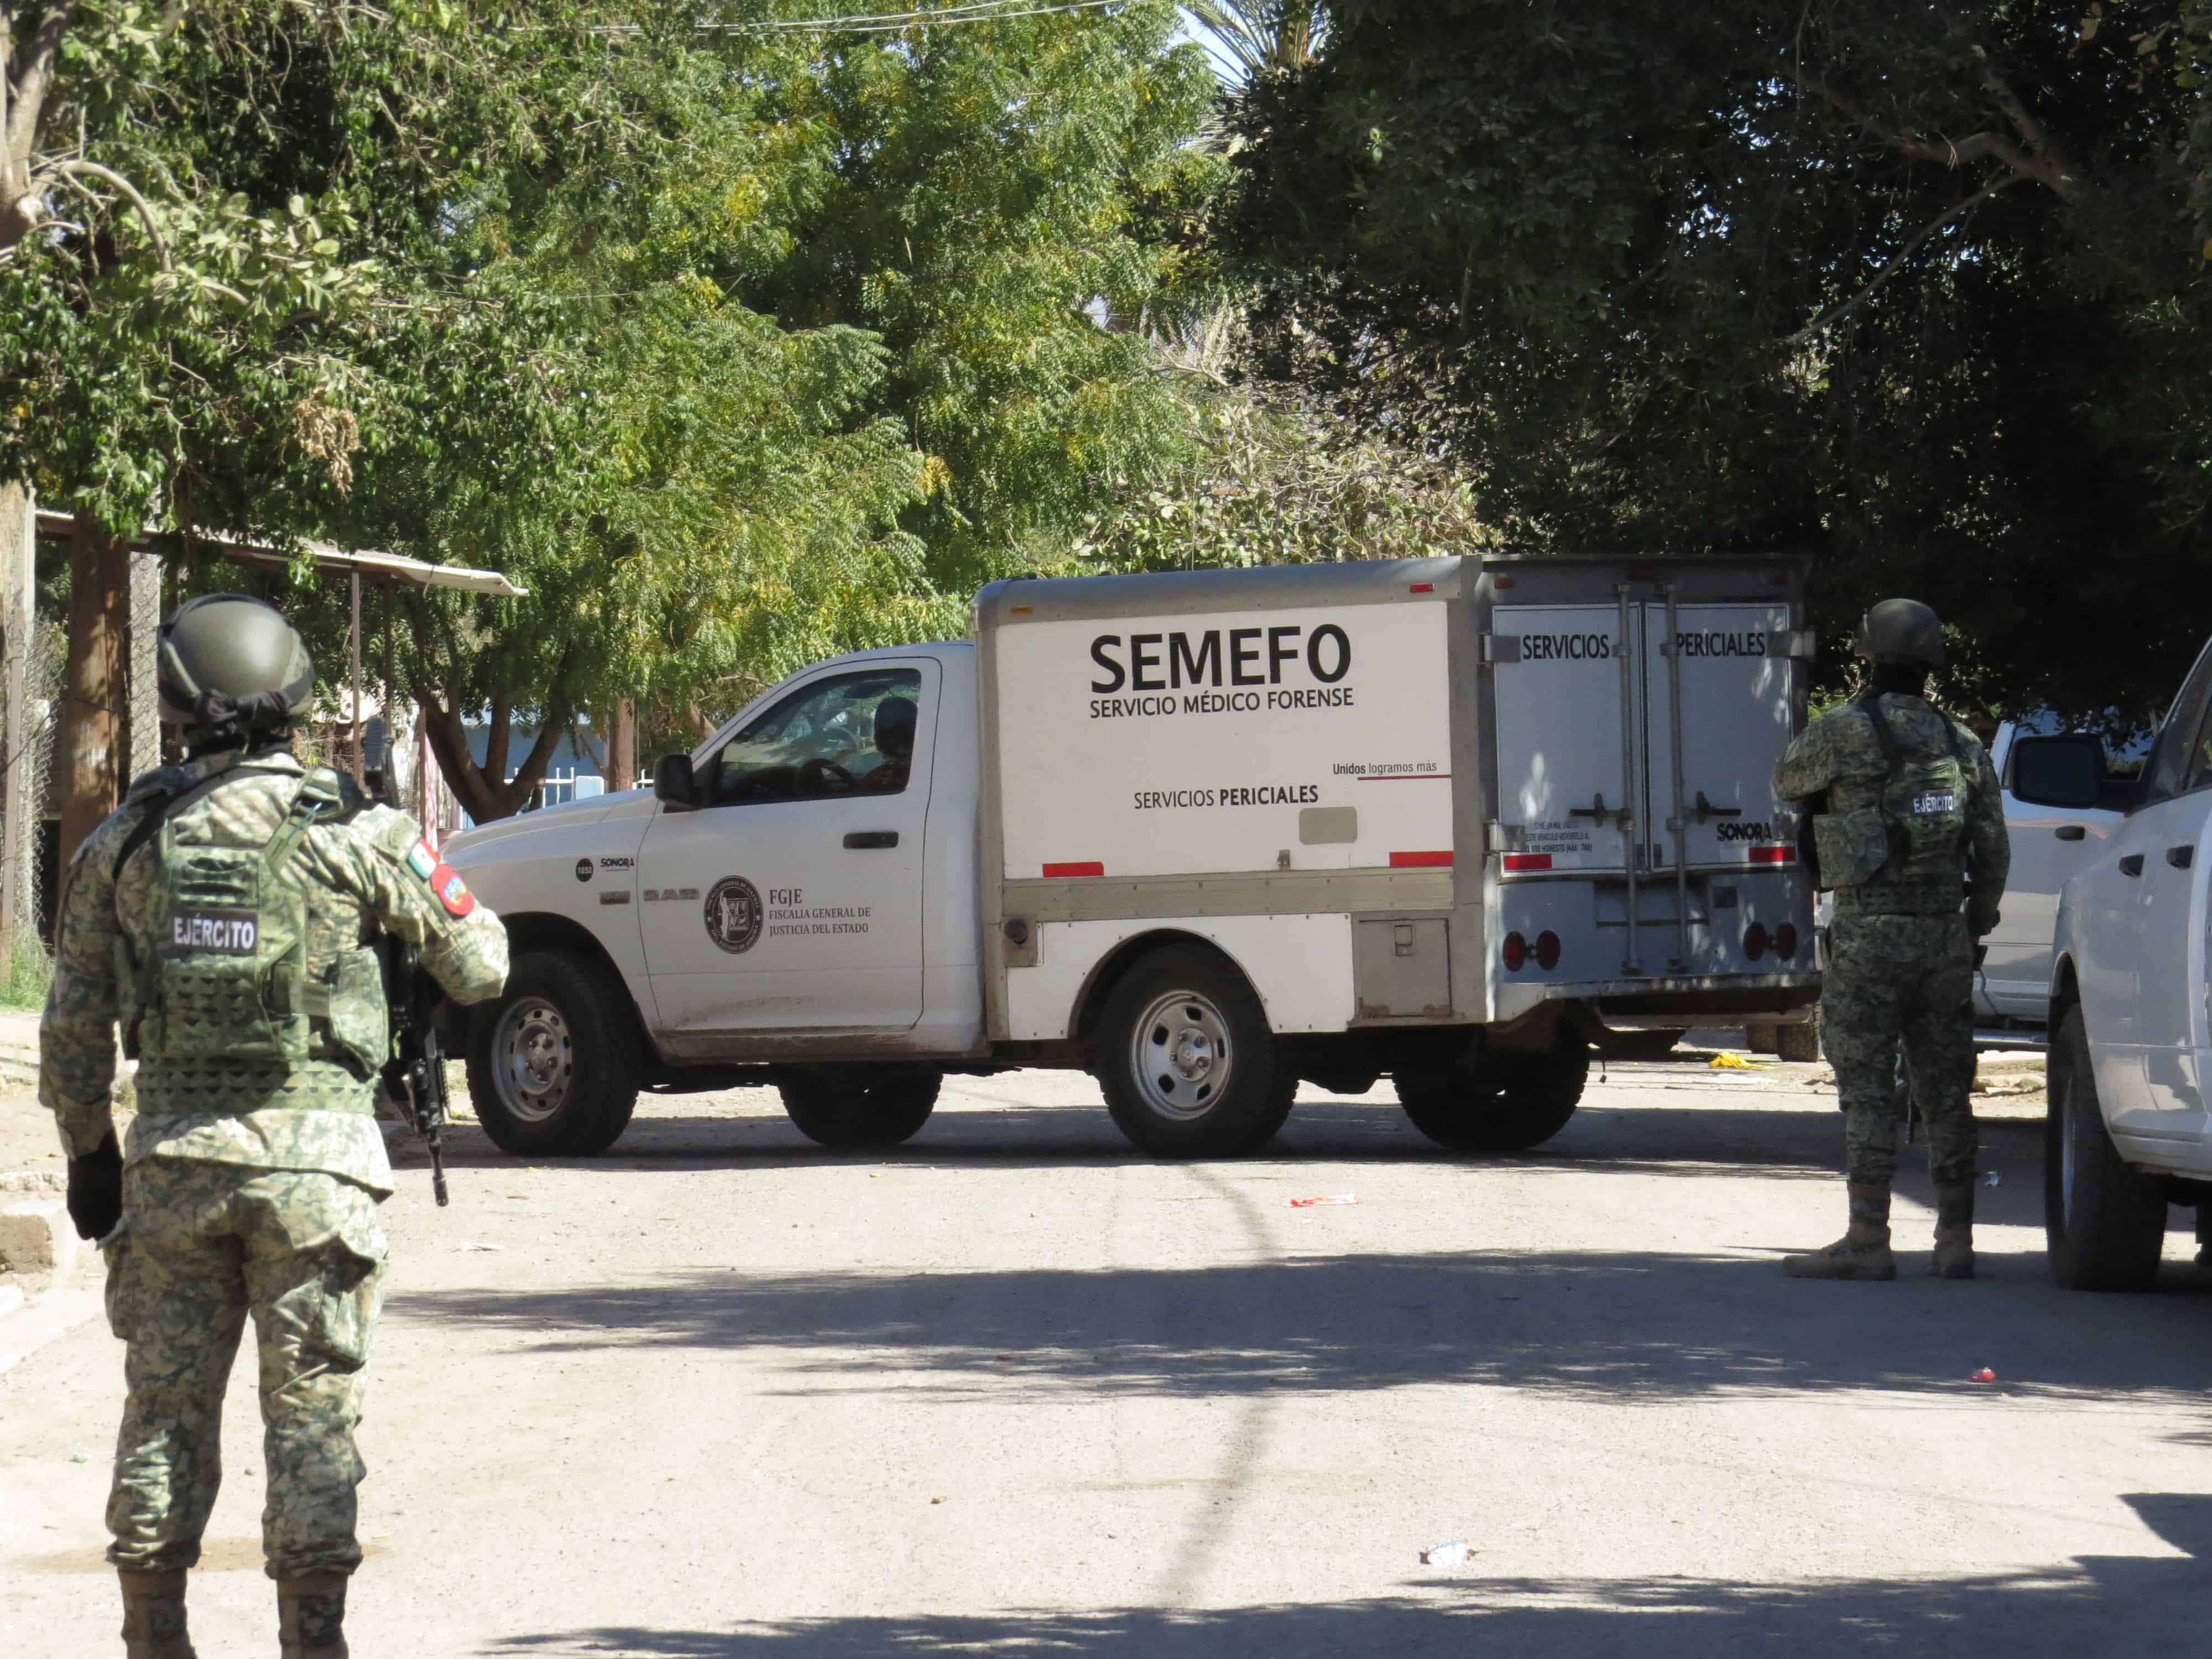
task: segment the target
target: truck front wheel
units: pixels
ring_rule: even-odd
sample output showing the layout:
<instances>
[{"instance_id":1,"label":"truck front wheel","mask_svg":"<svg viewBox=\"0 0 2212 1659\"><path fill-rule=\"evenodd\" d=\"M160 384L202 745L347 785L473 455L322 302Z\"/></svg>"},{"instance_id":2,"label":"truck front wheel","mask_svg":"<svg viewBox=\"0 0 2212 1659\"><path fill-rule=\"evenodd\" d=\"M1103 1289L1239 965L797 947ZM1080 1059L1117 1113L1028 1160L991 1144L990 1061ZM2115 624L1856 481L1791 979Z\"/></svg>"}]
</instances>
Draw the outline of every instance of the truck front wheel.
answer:
<instances>
[{"instance_id":1,"label":"truck front wheel","mask_svg":"<svg viewBox=\"0 0 2212 1659\"><path fill-rule=\"evenodd\" d=\"M857 1067L811 1067L786 1073L779 1087L788 1117L804 1135L823 1146L845 1150L888 1147L902 1143L920 1131L932 1114L943 1079L938 1073Z\"/></svg>"},{"instance_id":2,"label":"truck front wheel","mask_svg":"<svg viewBox=\"0 0 2212 1659\"><path fill-rule=\"evenodd\" d=\"M1282 1126L1298 1082L1291 1058L1274 1040L1258 997L1237 969L1215 953L1197 946L1170 946L1143 957L1122 976L1108 998L1097 1024L1096 1072L1110 1114L1127 1138L1140 1150L1158 1157L1178 1158L1235 1156L1256 1149Z\"/></svg>"},{"instance_id":3,"label":"truck front wheel","mask_svg":"<svg viewBox=\"0 0 2212 1659\"><path fill-rule=\"evenodd\" d=\"M2083 1016L2076 1006L2063 1019L2052 1052L2046 1116L2045 1206L2047 1256L2055 1281L2067 1288L2099 1291L2138 1291L2149 1288L2156 1276L2164 1243L2168 1201L2160 1183L2131 1170L2121 1158L2105 1125L2095 1086Z\"/></svg>"},{"instance_id":4,"label":"truck front wheel","mask_svg":"<svg viewBox=\"0 0 2212 1659\"><path fill-rule=\"evenodd\" d=\"M1583 1039L1570 1034L1552 1051L1529 1054L1498 1051L1485 1053L1470 1066L1396 1074L1393 1084L1408 1118L1423 1134L1451 1150L1496 1153L1524 1152L1549 1139L1563 1128L1577 1109L1587 1080L1590 1051Z\"/></svg>"},{"instance_id":5,"label":"truck front wheel","mask_svg":"<svg viewBox=\"0 0 2212 1659\"><path fill-rule=\"evenodd\" d=\"M503 1151L519 1156L592 1156L606 1151L626 1128L635 1107L642 1068L638 1036L622 982L605 964L588 957L562 951L530 951L514 960L502 995L471 1010L465 1066L471 1103L486 1134Z\"/></svg>"}]
</instances>

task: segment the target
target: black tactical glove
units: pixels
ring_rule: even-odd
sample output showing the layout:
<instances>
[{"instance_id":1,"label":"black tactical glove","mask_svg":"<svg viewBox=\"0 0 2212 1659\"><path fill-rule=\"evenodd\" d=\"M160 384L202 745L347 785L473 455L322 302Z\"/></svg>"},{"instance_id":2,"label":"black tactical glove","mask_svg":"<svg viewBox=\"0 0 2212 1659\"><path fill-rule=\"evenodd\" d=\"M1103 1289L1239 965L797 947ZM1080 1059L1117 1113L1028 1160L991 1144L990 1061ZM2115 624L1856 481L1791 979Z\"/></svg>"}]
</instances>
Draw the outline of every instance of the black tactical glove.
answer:
<instances>
[{"instance_id":1,"label":"black tactical glove","mask_svg":"<svg viewBox=\"0 0 2212 1659\"><path fill-rule=\"evenodd\" d=\"M97 1241L113 1231L122 1214L122 1162L116 1138L112 1132L92 1154L69 1161L66 1207L81 1238Z\"/></svg>"},{"instance_id":2,"label":"black tactical glove","mask_svg":"<svg viewBox=\"0 0 2212 1659\"><path fill-rule=\"evenodd\" d=\"M1976 970L1981 969L1984 963L1989 949L1986 944L1977 941L1973 948L1972 964Z\"/></svg>"}]
</instances>

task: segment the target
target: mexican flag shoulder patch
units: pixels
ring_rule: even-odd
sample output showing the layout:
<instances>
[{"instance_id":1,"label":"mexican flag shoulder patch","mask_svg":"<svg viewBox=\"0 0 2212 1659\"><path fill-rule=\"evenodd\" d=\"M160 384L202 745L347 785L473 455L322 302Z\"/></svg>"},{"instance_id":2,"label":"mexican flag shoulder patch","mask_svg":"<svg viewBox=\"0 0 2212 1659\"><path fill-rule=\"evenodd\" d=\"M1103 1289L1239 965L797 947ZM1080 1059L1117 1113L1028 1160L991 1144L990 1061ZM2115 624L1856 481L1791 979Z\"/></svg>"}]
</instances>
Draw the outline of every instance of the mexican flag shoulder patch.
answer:
<instances>
[{"instance_id":1,"label":"mexican flag shoulder patch","mask_svg":"<svg viewBox=\"0 0 2212 1659\"><path fill-rule=\"evenodd\" d=\"M418 840L406 854L406 862L417 876L426 880L429 879L438 863L437 856L424 840Z\"/></svg>"}]
</instances>

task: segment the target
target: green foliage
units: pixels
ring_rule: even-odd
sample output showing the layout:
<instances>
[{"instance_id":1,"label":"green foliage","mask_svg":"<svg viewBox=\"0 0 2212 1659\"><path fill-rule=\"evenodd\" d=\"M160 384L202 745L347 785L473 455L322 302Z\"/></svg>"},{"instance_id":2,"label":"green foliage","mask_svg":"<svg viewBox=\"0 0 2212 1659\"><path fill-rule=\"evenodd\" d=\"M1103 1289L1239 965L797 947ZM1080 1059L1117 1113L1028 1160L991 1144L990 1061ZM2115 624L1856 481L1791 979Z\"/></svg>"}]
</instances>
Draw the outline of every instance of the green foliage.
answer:
<instances>
[{"instance_id":1,"label":"green foliage","mask_svg":"<svg viewBox=\"0 0 2212 1659\"><path fill-rule=\"evenodd\" d=\"M1354 0L1331 7L1329 48L1309 70L1256 81L1240 104L1239 198L1227 238L1264 284L1255 319L1267 371L1378 423L1418 422L1463 461L1484 520L1526 549L1814 552L1817 598L1831 638L1870 599L1915 592L1959 624L1954 695L1993 704L2044 700L2072 709L2142 706L2170 690L2209 605L2207 265L2182 228L2192 179L2175 157L2203 106L2178 52L2174 0L1963 7L1832 0L1784 9L1686 8L1646 0L1423 6L1408 0Z\"/></svg>"},{"instance_id":2,"label":"green foliage","mask_svg":"<svg viewBox=\"0 0 2212 1659\"><path fill-rule=\"evenodd\" d=\"M13 953L0 968L0 1007L34 1010L43 1008L52 975L52 961L34 934L27 928L18 936Z\"/></svg>"}]
</instances>

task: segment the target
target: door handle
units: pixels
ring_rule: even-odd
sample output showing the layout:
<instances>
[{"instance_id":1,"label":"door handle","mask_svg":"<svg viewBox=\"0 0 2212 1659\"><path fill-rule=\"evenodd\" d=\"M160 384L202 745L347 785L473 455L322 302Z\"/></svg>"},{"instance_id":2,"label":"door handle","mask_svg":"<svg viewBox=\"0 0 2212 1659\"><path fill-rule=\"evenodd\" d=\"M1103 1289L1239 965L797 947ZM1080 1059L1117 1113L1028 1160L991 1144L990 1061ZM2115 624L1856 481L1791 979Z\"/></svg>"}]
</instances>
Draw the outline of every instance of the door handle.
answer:
<instances>
[{"instance_id":1,"label":"door handle","mask_svg":"<svg viewBox=\"0 0 2212 1659\"><path fill-rule=\"evenodd\" d=\"M2086 827L2076 824L2069 824L2057 827L2053 833L2057 840L2067 842L2081 842L2086 838Z\"/></svg>"},{"instance_id":2,"label":"door handle","mask_svg":"<svg viewBox=\"0 0 2212 1659\"><path fill-rule=\"evenodd\" d=\"M2118 867L2123 873L2130 877L2140 877L2144 865L2144 855L2141 854L2131 854L2119 858Z\"/></svg>"},{"instance_id":3,"label":"door handle","mask_svg":"<svg viewBox=\"0 0 2212 1659\"><path fill-rule=\"evenodd\" d=\"M899 842L899 833L896 830L859 830L847 833L843 838L843 847L852 850L878 850L896 848Z\"/></svg>"},{"instance_id":4,"label":"door handle","mask_svg":"<svg viewBox=\"0 0 2212 1659\"><path fill-rule=\"evenodd\" d=\"M2166 860L2170 866L2178 869L2189 869L2193 863L2194 844L2183 844L2169 848L2165 854Z\"/></svg>"}]
</instances>

